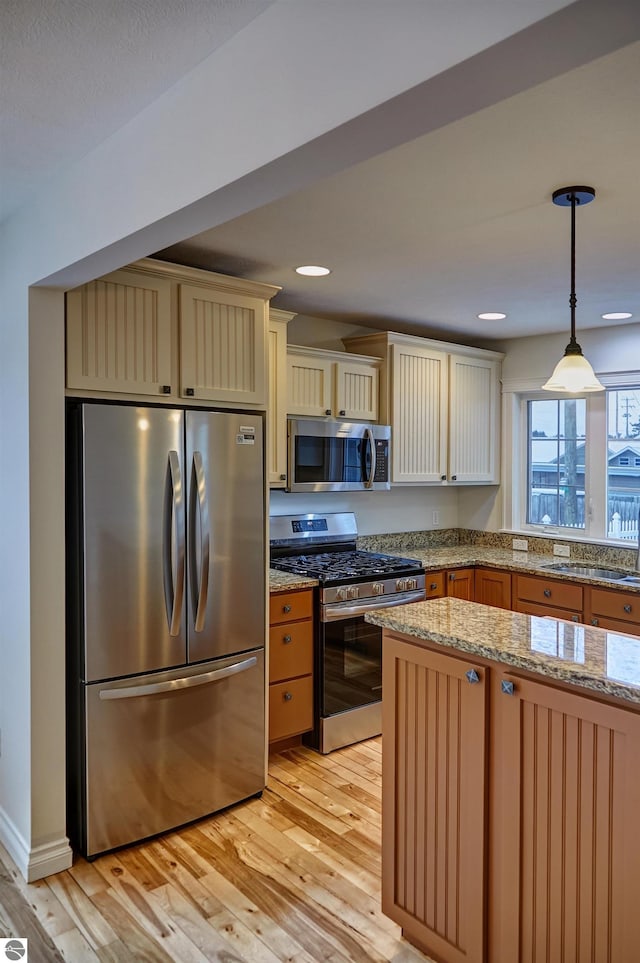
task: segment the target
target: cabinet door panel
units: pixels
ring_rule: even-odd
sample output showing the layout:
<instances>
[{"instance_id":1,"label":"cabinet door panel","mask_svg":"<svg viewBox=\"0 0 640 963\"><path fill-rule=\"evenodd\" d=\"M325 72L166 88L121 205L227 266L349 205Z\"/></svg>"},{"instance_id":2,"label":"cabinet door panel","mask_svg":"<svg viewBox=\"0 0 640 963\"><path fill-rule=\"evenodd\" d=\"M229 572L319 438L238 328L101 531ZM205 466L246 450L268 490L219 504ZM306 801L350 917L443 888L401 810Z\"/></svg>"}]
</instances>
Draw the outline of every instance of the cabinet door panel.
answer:
<instances>
[{"instance_id":1,"label":"cabinet door panel","mask_svg":"<svg viewBox=\"0 0 640 963\"><path fill-rule=\"evenodd\" d=\"M475 601L484 604L507 609L511 609L511 573L494 570L478 568L475 573Z\"/></svg>"},{"instance_id":2,"label":"cabinet door panel","mask_svg":"<svg viewBox=\"0 0 640 963\"><path fill-rule=\"evenodd\" d=\"M340 362L335 365L336 396L335 407L335 414L356 421L376 421L378 417L378 369L360 364L352 364Z\"/></svg>"},{"instance_id":3,"label":"cabinet door panel","mask_svg":"<svg viewBox=\"0 0 640 963\"><path fill-rule=\"evenodd\" d=\"M67 353L67 388L86 390L111 391L122 393L154 395L169 394L171 389L171 283L165 279L146 277L131 272L119 271L105 278L96 280L67 293L66 301Z\"/></svg>"},{"instance_id":4,"label":"cabinet door panel","mask_svg":"<svg viewBox=\"0 0 640 963\"><path fill-rule=\"evenodd\" d=\"M266 303L258 298L212 290L195 285L180 284L181 396L224 403L249 403L262 406L266 405Z\"/></svg>"},{"instance_id":5,"label":"cabinet door panel","mask_svg":"<svg viewBox=\"0 0 640 963\"><path fill-rule=\"evenodd\" d=\"M640 716L627 710L603 705L590 699L497 671L492 692L493 751L500 764L494 771L492 833L495 849L490 903L495 909L490 923L491 939L489 958L517 963L555 963L559 960L621 961L635 959L640 933L640 916L637 911L637 881L640 850L635 824L640 800L640 779L635 759L640 738ZM514 695L502 694L501 683L506 678L514 683Z\"/></svg>"},{"instance_id":6,"label":"cabinet door panel","mask_svg":"<svg viewBox=\"0 0 640 963\"><path fill-rule=\"evenodd\" d=\"M466 660L426 650L385 631L383 650L383 691L396 695L383 701L383 779L382 832L382 911L402 926L404 936L447 963L481 963L484 955L485 733L486 686L483 669ZM465 673L475 667L480 681L471 685Z\"/></svg>"},{"instance_id":7,"label":"cabinet door panel","mask_svg":"<svg viewBox=\"0 0 640 963\"><path fill-rule=\"evenodd\" d=\"M292 415L309 416L324 416L332 413L332 394L333 364L330 360L315 358L308 358L296 355L289 355L287 362L288 399L287 408L288 413Z\"/></svg>"},{"instance_id":8,"label":"cabinet door panel","mask_svg":"<svg viewBox=\"0 0 640 963\"><path fill-rule=\"evenodd\" d=\"M499 423L497 362L463 356L451 355L449 373L450 410L449 415L449 479L458 482L479 482L490 483L499 481Z\"/></svg>"},{"instance_id":9,"label":"cabinet door panel","mask_svg":"<svg viewBox=\"0 0 640 963\"><path fill-rule=\"evenodd\" d=\"M392 455L392 482L438 482L447 476L447 355L442 352L393 344L392 349L393 384L392 389L392 418L393 432Z\"/></svg>"},{"instance_id":10,"label":"cabinet door panel","mask_svg":"<svg viewBox=\"0 0 640 963\"><path fill-rule=\"evenodd\" d=\"M447 573L447 595L453 597L470 601L474 601L474 595L475 569L462 569L451 571Z\"/></svg>"}]
</instances>

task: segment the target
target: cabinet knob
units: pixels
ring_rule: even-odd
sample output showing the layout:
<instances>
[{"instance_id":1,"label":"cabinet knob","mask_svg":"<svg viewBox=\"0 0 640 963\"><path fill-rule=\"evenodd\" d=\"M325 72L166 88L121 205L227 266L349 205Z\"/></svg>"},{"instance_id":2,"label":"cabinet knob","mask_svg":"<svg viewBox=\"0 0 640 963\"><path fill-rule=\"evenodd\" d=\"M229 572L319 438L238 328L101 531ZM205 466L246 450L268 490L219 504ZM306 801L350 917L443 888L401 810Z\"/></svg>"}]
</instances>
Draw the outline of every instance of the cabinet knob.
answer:
<instances>
[{"instance_id":1,"label":"cabinet knob","mask_svg":"<svg viewBox=\"0 0 640 963\"><path fill-rule=\"evenodd\" d=\"M454 581L456 577L455 574L456 573L450 573L449 576L449 580Z\"/></svg>"},{"instance_id":2,"label":"cabinet knob","mask_svg":"<svg viewBox=\"0 0 640 963\"><path fill-rule=\"evenodd\" d=\"M185 390L185 396L189 397L193 397L195 394L195 389L188 386Z\"/></svg>"},{"instance_id":3,"label":"cabinet knob","mask_svg":"<svg viewBox=\"0 0 640 963\"><path fill-rule=\"evenodd\" d=\"M451 476L451 480L454 481L458 480L457 479L457 474L456 476L455 474Z\"/></svg>"},{"instance_id":4,"label":"cabinet knob","mask_svg":"<svg viewBox=\"0 0 640 963\"><path fill-rule=\"evenodd\" d=\"M445 476L444 474L440 476L441 481L446 481L446 474Z\"/></svg>"},{"instance_id":5,"label":"cabinet knob","mask_svg":"<svg viewBox=\"0 0 640 963\"><path fill-rule=\"evenodd\" d=\"M580 620L578 615L572 615L571 620L572 621L577 623Z\"/></svg>"},{"instance_id":6,"label":"cabinet knob","mask_svg":"<svg viewBox=\"0 0 640 963\"><path fill-rule=\"evenodd\" d=\"M465 674L467 679L470 684L475 684L480 682L480 677L478 673L475 669L469 669Z\"/></svg>"},{"instance_id":7,"label":"cabinet knob","mask_svg":"<svg viewBox=\"0 0 640 963\"><path fill-rule=\"evenodd\" d=\"M292 638L291 635L287 635L283 636L283 642L284 644L288 644L292 642Z\"/></svg>"},{"instance_id":8,"label":"cabinet knob","mask_svg":"<svg viewBox=\"0 0 640 963\"><path fill-rule=\"evenodd\" d=\"M632 610L632 608L631 604L627 604L623 606L625 613L630 614L631 614Z\"/></svg>"},{"instance_id":9,"label":"cabinet knob","mask_svg":"<svg viewBox=\"0 0 640 963\"><path fill-rule=\"evenodd\" d=\"M331 409L325 409L325 415L330 416L332 412L331 413Z\"/></svg>"},{"instance_id":10,"label":"cabinet knob","mask_svg":"<svg viewBox=\"0 0 640 963\"><path fill-rule=\"evenodd\" d=\"M162 385L162 393L165 394L170 394L171 392L171 385Z\"/></svg>"},{"instance_id":11,"label":"cabinet knob","mask_svg":"<svg viewBox=\"0 0 640 963\"><path fill-rule=\"evenodd\" d=\"M287 614L291 612L291 605L284 605L283 608L283 613Z\"/></svg>"},{"instance_id":12,"label":"cabinet knob","mask_svg":"<svg viewBox=\"0 0 640 963\"><path fill-rule=\"evenodd\" d=\"M344 410L340 410L339 413L339 415L344 417L346 415L346 411Z\"/></svg>"},{"instance_id":13,"label":"cabinet knob","mask_svg":"<svg viewBox=\"0 0 640 963\"><path fill-rule=\"evenodd\" d=\"M285 702L291 701L293 697L291 692L285 691L283 697Z\"/></svg>"},{"instance_id":14,"label":"cabinet knob","mask_svg":"<svg viewBox=\"0 0 640 963\"><path fill-rule=\"evenodd\" d=\"M431 591L432 590L436 590L437 588L437 584L436 582L432 582L429 587Z\"/></svg>"},{"instance_id":15,"label":"cabinet knob","mask_svg":"<svg viewBox=\"0 0 640 963\"><path fill-rule=\"evenodd\" d=\"M515 689L514 682L507 680L501 680L501 693L508 695L514 695Z\"/></svg>"},{"instance_id":16,"label":"cabinet knob","mask_svg":"<svg viewBox=\"0 0 640 963\"><path fill-rule=\"evenodd\" d=\"M598 618L592 618L591 623L592 625L597 626L599 625L599 621Z\"/></svg>"},{"instance_id":17,"label":"cabinet knob","mask_svg":"<svg viewBox=\"0 0 640 963\"><path fill-rule=\"evenodd\" d=\"M286 474L281 474L280 473L279 478L281 481L285 481L286 479Z\"/></svg>"},{"instance_id":18,"label":"cabinet knob","mask_svg":"<svg viewBox=\"0 0 640 963\"><path fill-rule=\"evenodd\" d=\"M546 598L550 598L552 593L550 589L544 589L543 593Z\"/></svg>"}]
</instances>

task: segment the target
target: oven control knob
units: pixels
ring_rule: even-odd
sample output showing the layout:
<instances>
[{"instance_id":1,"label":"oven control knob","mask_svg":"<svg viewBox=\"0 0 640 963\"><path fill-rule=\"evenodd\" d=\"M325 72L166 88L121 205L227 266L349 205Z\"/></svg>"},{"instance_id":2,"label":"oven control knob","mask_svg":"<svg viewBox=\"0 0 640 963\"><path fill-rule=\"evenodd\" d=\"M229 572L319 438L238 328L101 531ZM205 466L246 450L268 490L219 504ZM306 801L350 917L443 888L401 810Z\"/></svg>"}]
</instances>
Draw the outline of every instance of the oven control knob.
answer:
<instances>
[{"instance_id":1,"label":"oven control knob","mask_svg":"<svg viewBox=\"0 0 640 963\"><path fill-rule=\"evenodd\" d=\"M358 586L351 586L347 588L348 598L351 599L357 599L359 596L359 590Z\"/></svg>"},{"instance_id":2,"label":"oven control knob","mask_svg":"<svg viewBox=\"0 0 640 963\"><path fill-rule=\"evenodd\" d=\"M415 578L406 578L406 590L411 591L417 590L418 586L417 579Z\"/></svg>"},{"instance_id":3,"label":"oven control knob","mask_svg":"<svg viewBox=\"0 0 640 963\"><path fill-rule=\"evenodd\" d=\"M373 595L384 595L384 584L379 582L372 584L372 589Z\"/></svg>"},{"instance_id":4,"label":"oven control knob","mask_svg":"<svg viewBox=\"0 0 640 963\"><path fill-rule=\"evenodd\" d=\"M340 587L336 589L336 596L337 600L342 601L347 600L349 596L348 595L348 591L347 587Z\"/></svg>"},{"instance_id":5,"label":"oven control knob","mask_svg":"<svg viewBox=\"0 0 640 963\"><path fill-rule=\"evenodd\" d=\"M401 592L406 591L406 584L407 580L403 578L396 580L396 591Z\"/></svg>"}]
</instances>

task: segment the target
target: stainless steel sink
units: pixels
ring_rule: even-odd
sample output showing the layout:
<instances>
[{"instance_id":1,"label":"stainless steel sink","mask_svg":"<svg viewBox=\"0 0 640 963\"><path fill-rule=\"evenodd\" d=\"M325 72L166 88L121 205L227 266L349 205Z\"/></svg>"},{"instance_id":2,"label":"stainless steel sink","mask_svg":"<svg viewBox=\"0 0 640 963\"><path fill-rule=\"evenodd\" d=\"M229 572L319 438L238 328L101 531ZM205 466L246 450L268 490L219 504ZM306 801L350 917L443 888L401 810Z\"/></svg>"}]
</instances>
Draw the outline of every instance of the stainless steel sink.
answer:
<instances>
[{"instance_id":1,"label":"stainless steel sink","mask_svg":"<svg viewBox=\"0 0 640 963\"><path fill-rule=\"evenodd\" d=\"M569 562L544 565L545 568L556 572L612 581L623 581L640 583L640 576L629 575L622 571L618 571L594 566L587 566L583 564Z\"/></svg>"}]
</instances>

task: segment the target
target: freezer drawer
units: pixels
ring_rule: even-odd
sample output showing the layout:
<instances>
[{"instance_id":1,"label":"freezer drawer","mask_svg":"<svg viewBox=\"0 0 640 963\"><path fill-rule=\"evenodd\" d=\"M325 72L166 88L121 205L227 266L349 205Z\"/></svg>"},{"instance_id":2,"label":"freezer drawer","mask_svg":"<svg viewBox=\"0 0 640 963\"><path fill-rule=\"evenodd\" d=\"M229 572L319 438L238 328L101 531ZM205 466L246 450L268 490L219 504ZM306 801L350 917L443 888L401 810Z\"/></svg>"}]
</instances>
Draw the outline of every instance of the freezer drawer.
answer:
<instances>
[{"instance_id":1,"label":"freezer drawer","mask_svg":"<svg viewBox=\"0 0 640 963\"><path fill-rule=\"evenodd\" d=\"M169 672L86 686L86 774L84 822L77 845L89 857L170 829L206 815L262 791L265 783L264 678L264 650L257 650Z\"/></svg>"}]
</instances>

